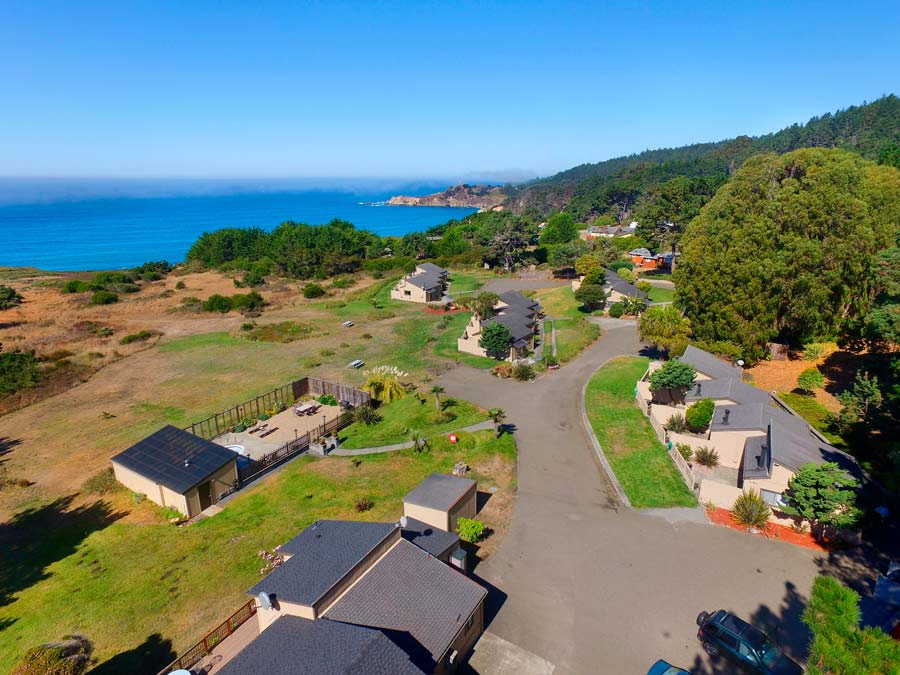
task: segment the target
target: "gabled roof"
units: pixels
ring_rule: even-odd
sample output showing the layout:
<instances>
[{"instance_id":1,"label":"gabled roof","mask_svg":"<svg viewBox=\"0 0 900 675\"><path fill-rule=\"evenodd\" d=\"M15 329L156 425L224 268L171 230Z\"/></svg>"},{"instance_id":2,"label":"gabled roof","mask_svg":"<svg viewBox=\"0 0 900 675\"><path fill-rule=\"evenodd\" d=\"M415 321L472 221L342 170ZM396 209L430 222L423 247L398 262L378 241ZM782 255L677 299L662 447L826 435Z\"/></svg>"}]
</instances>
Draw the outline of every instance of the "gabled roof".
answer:
<instances>
[{"instance_id":1,"label":"gabled roof","mask_svg":"<svg viewBox=\"0 0 900 675\"><path fill-rule=\"evenodd\" d=\"M509 330L513 341L520 340L526 340L536 333L532 327L531 320L520 314L514 313L503 312L492 317L482 322L482 327L494 323L498 323L506 326Z\"/></svg>"},{"instance_id":2,"label":"gabled roof","mask_svg":"<svg viewBox=\"0 0 900 675\"><path fill-rule=\"evenodd\" d=\"M633 250L629 251L629 255L636 256L640 256L645 258L649 258L653 257L650 251L646 248L641 247Z\"/></svg>"},{"instance_id":3,"label":"gabled roof","mask_svg":"<svg viewBox=\"0 0 900 675\"><path fill-rule=\"evenodd\" d=\"M409 633L416 642L426 649L436 662L441 659L457 634L487 595L487 591L469 578L405 540L401 540L327 611L326 616L331 619L365 626Z\"/></svg>"},{"instance_id":4,"label":"gabled roof","mask_svg":"<svg viewBox=\"0 0 900 675\"><path fill-rule=\"evenodd\" d=\"M619 230L619 226L593 226L593 225L588 228L588 233L609 234L615 234Z\"/></svg>"},{"instance_id":5,"label":"gabled roof","mask_svg":"<svg viewBox=\"0 0 900 675\"><path fill-rule=\"evenodd\" d=\"M289 615L282 615L236 655L219 671L220 675L258 675L262 673L299 675L415 675L424 672L412 664L408 655L379 630L327 620L309 620Z\"/></svg>"},{"instance_id":6,"label":"gabled roof","mask_svg":"<svg viewBox=\"0 0 900 675\"><path fill-rule=\"evenodd\" d=\"M719 431L757 430L761 432L767 432L770 423L774 421L782 425L796 434L808 434L808 424L802 419L794 416L771 403L750 403L715 407L710 430Z\"/></svg>"},{"instance_id":7,"label":"gabled roof","mask_svg":"<svg viewBox=\"0 0 900 675\"><path fill-rule=\"evenodd\" d=\"M621 278L614 270L604 269L605 283L614 291L625 296L643 299L648 299L647 293Z\"/></svg>"},{"instance_id":8,"label":"gabled roof","mask_svg":"<svg viewBox=\"0 0 900 675\"><path fill-rule=\"evenodd\" d=\"M704 374L711 378L721 378L732 377L740 379L742 374L742 370L739 366L730 364L723 360L704 350L698 348L693 345L689 345L679 360L692 366L699 372Z\"/></svg>"},{"instance_id":9,"label":"gabled roof","mask_svg":"<svg viewBox=\"0 0 900 675\"><path fill-rule=\"evenodd\" d=\"M431 274L435 276L440 276L448 274L447 270L430 262L424 262L422 263L417 263L416 267L420 268L426 272Z\"/></svg>"},{"instance_id":10,"label":"gabled roof","mask_svg":"<svg viewBox=\"0 0 900 675\"><path fill-rule=\"evenodd\" d=\"M433 473L405 496L403 502L444 511L448 511L476 485L475 481L453 475L437 473Z\"/></svg>"},{"instance_id":11,"label":"gabled roof","mask_svg":"<svg viewBox=\"0 0 900 675\"><path fill-rule=\"evenodd\" d=\"M406 517L406 527L402 528L401 535L405 540L409 541L435 557L439 557L452 548L456 548L459 544L461 538L456 534L432 526L416 519Z\"/></svg>"},{"instance_id":12,"label":"gabled roof","mask_svg":"<svg viewBox=\"0 0 900 675\"><path fill-rule=\"evenodd\" d=\"M406 282L424 290L430 290L443 288L442 280L428 272L420 272L407 277L406 278Z\"/></svg>"},{"instance_id":13,"label":"gabled roof","mask_svg":"<svg viewBox=\"0 0 900 675\"><path fill-rule=\"evenodd\" d=\"M742 475L744 479L763 478L771 476L772 464L776 463L796 472L809 463L820 465L826 462L835 462L843 469L855 477L860 478L861 473L855 460L849 455L822 441L810 433L792 431L778 420L772 420L767 428L765 436L755 436L747 439L744 446Z\"/></svg>"},{"instance_id":14,"label":"gabled roof","mask_svg":"<svg viewBox=\"0 0 900 675\"><path fill-rule=\"evenodd\" d=\"M770 395L761 389L745 383L734 377L727 377L714 379L696 381L692 388L687 391L685 397L686 402L692 402L707 398L714 400L727 399L741 404L750 403L769 403L771 399Z\"/></svg>"},{"instance_id":15,"label":"gabled roof","mask_svg":"<svg viewBox=\"0 0 900 675\"><path fill-rule=\"evenodd\" d=\"M541 306L537 301L532 298L527 297L516 291L507 291L499 295L500 300L513 308L517 307L530 309L535 311L540 310Z\"/></svg>"},{"instance_id":16,"label":"gabled roof","mask_svg":"<svg viewBox=\"0 0 900 675\"><path fill-rule=\"evenodd\" d=\"M113 457L112 461L182 495L205 480L231 462L235 462L237 456L233 451L173 426L169 424Z\"/></svg>"},{"instance_id":17,"label":"gabled roof","mask_svg":"<svg viewBox=\"0 0 900 675\"><path fill-rule=\"evenodd\" d=\"M260 592L271 594L282 600L311 606L344 577L374 549L397 529L397 524L391 523L320 520L307 527L296 537L282 546L281 550L292 555L289 559L250 589L247 594L256 595Z\"/></svg>"}]
</instances>

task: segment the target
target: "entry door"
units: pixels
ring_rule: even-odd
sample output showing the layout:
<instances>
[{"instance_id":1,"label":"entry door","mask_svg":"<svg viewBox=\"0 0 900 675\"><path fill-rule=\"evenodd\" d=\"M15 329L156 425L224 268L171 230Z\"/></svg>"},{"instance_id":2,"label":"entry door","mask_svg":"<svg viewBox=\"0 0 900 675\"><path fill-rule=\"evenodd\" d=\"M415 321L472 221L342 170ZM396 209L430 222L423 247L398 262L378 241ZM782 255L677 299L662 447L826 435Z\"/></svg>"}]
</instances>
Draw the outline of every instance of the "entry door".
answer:
<instances>
[{"instance_id":1,"label":"entry door","mask_svg":"<svg viewBox=\"0 0 900 675\"><path fill-rule=\"evenodd\" d=\"M212 498L211 485L209 481L198 485L198 492L201 512L213 504Z\"/></svg>"}]
</instances>

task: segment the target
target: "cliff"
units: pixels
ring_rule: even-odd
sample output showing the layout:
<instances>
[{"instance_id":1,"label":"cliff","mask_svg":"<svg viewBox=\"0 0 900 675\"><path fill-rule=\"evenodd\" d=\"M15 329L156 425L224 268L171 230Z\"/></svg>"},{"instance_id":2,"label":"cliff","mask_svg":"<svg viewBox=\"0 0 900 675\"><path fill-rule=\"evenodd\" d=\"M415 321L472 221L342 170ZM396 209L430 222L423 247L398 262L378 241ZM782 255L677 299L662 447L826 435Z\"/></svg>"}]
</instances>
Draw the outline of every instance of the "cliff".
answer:
<instances>
[{"instance_id":1,"label":"cliff","mask_svg":"<svg viewBox=\"0 0 900 675\"><path fill-rule=\"evenodd\" d=\"M502 207L505 201L505 196L499 187L486 185L471 185L464 184L451 187L444 191L422 196L395 196L390 198L387 204L397 206L430 206L469 207L487 210Z\"/></svg>"}]
</instances>

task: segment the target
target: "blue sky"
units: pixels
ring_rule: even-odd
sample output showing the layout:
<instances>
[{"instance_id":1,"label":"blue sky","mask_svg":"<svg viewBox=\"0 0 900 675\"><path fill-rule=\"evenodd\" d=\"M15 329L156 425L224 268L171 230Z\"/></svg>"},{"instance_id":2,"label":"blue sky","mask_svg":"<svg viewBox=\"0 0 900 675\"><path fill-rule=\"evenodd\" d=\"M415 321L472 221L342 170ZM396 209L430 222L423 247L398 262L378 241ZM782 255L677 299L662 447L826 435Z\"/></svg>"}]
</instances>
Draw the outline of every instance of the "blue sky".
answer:
<instances>
[{"instance_id":1,"label":"blue sky","mask_svg":"<svg viewBox=\"0 0 900 675\"><path fill-rule=\"evenodd\" d=\"M0 176L300 177L307 176L462 177L484 174L544 175L576 165L651 148L769 132L810 116L900 91L900 2L584 3L516 2L293 2L58 2L0 0Z\"/></svg>"}]
</instances>

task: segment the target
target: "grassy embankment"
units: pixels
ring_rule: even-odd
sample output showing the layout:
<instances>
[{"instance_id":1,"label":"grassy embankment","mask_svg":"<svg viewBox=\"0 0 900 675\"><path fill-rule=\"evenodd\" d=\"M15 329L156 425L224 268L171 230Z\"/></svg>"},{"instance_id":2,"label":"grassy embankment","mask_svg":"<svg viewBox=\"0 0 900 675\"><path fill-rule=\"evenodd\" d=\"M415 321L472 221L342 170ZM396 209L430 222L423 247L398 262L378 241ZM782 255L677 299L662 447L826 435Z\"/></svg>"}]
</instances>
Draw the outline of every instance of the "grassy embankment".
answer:
<instances>
[{"instance_id":1,"label":"grassy embankment","mask_svg":"<svg viewBox=\"0 0 900 675\"><path fill-rule=\"evenodd\" d=\"M554 320L545 322L545 350L551 350L551 324L555 325L556 332L557 356L562 364L573 359L599 337L601 333L600 327L584 319L588 314L582 309L582 305L576 300L570 285L538 290L533 297L542 305L545 316Z\"/></svg>"},{"instance_id":2,"label":"grassy embankment","mask_svg":"<svg viewBox=\"0 0 900 675\"><path fill-rule=\"evenodd\" d=\"M411 395L380 407L378 411L384 417L381 422L370 426L354 423L341 432L344 447L349 449L387 445L409 441L412 431L417 431L430 440L436 435L460 429L483 421L488 418L485 411L466 401L443 397L441 403L444 419L436 423L434 396L429 394L427 384L422 390L427 400L421 401Z\"/></svg>"},{"instance_id":3,"label":"grassy embankment","mask_svg":"<svg viewBox=\"0 0 900 675\"><path fill-rule=\"evenodd\" d=\"M696 499L687 487L667 454L667 450L658 440L649 423L633 403L634 385L647 369L648 359L639 357L616 358L598 370L588 383L585 402L591 425L615 474L633 505L638 508L688 506L696 506Z\"/></svg>"},{"instance_id":4,"label":"grassy embankment","mask_svg":"<svg viewBox=\"0 0 900 675\"><path fill-rule=\"evenodd\" d=\"M312 522L320 518L395 521L401 515L403 495L433 471L449 472L456 461L465 460L480 481L512 493L516 449L510 436L495 439L491 431L463 435L454 447L442 438L431 439L431 451L420 455L408 451L365 457L357 467L349 458L300 458L263 483L240 494L218 516L181 529L152 514L159 510L146 502L134 508L148 513L141 526L117 521L122 513L108 503L122 495L105 495L74 512L65 510L65 502L56 502L20 514L3 528L6 548L0 574L5 605L0 612L0 671L7 672L28 648L77 630L86 633L94 643L99 664L93 673L154 673L248 599L244 591L259 579L263 561L256 554L286 541ZM372 501L371 509L360 514L356 504L363 499ZM487 523L497 529L502 523Z\"/></svg>"}]
</instances>

